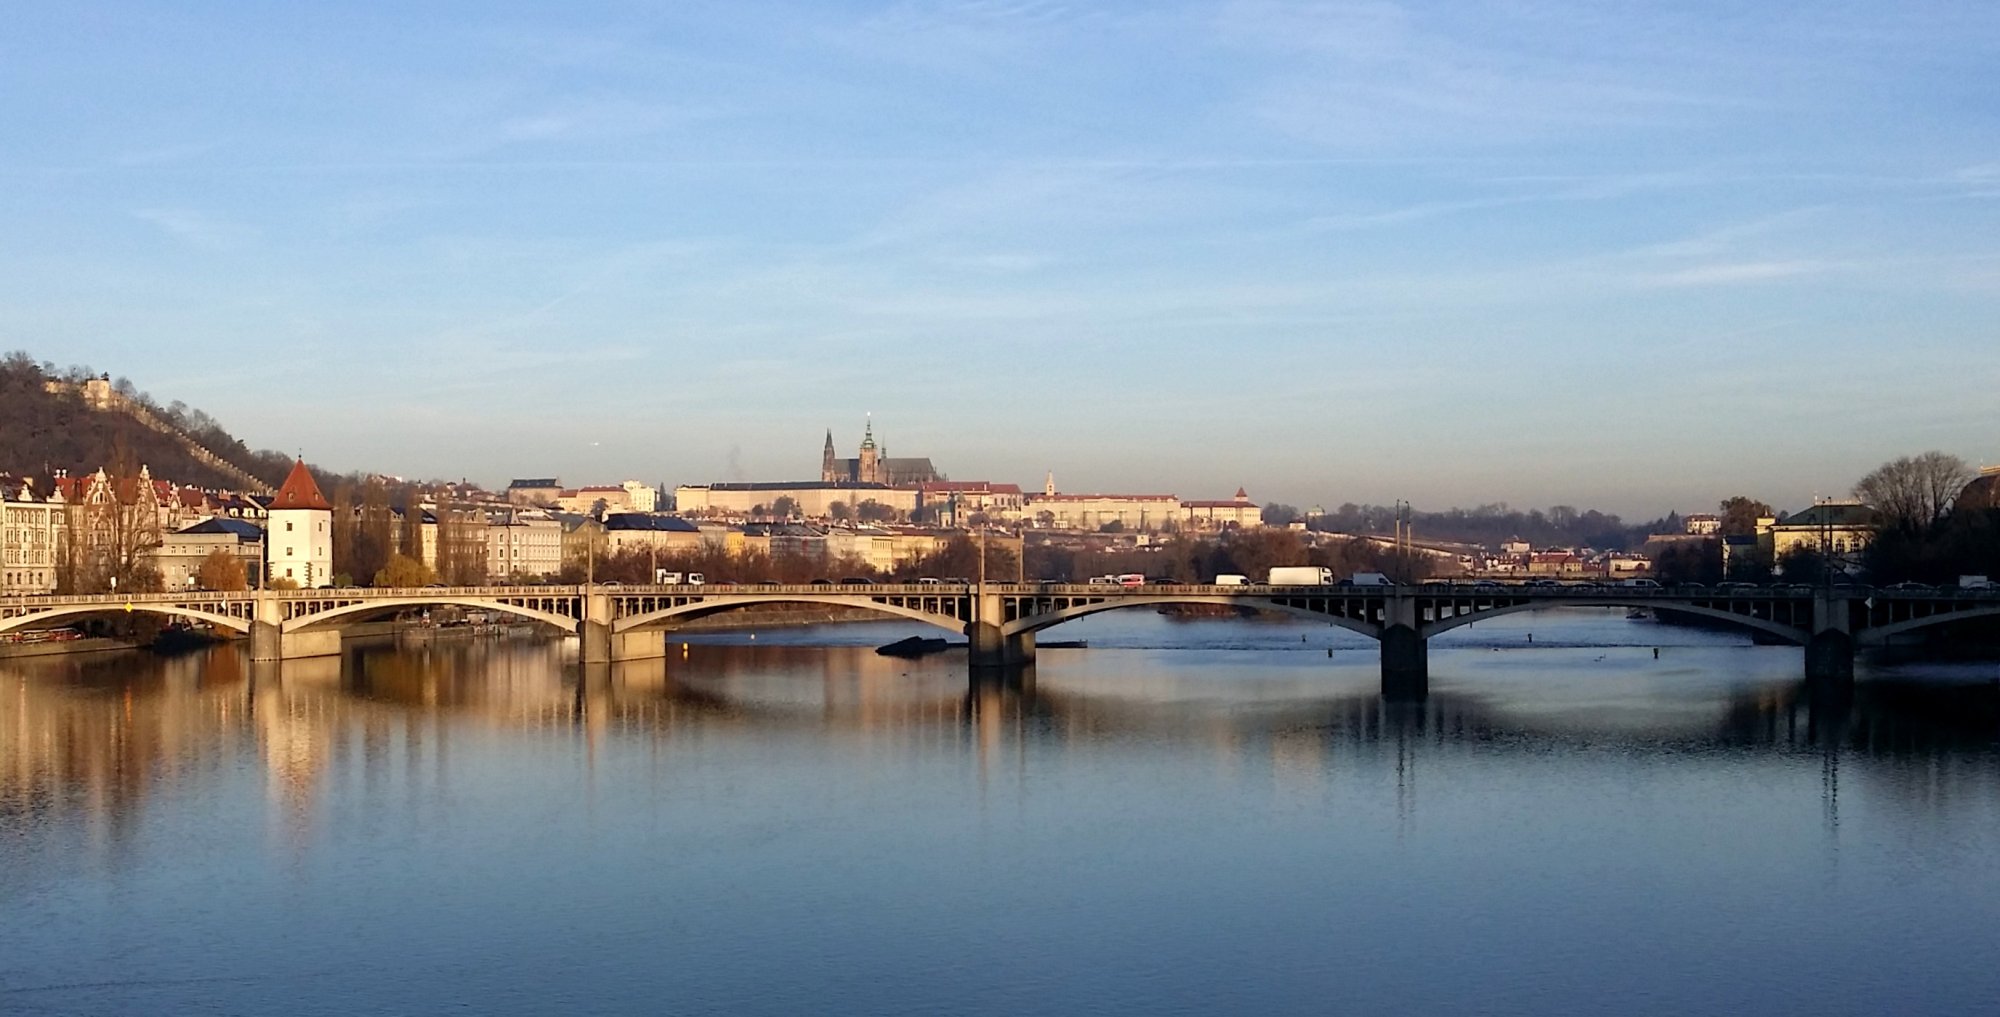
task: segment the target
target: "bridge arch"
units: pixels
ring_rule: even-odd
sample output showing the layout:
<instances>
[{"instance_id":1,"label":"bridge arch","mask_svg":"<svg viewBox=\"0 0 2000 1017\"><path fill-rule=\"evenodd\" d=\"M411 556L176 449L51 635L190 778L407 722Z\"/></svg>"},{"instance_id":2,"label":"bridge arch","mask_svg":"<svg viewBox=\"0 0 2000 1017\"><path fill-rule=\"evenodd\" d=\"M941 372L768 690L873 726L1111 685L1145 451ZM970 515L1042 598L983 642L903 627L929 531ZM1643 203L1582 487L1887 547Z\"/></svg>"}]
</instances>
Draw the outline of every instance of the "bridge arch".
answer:
<instances>
[{"instance_id":1,"label":"bridge arch","mask_svg":"<svg viewBox=\"0 0 2000 1017\"><path fill-rule=\"evenodd\" d=\"M439 596L435 597L411 596L406 597L366 599L285 620L279 628L287 634L323 626L327 623L354 616L417 607L455 606L473 610L493 611L547 624L567 632L577 632L578 620L568 616L503 602L472 597Z\"/></svg>"},{"instance_id":2,"label":"bridge arch","mask_svg":"<svg viewBox=\"0 0 2000 1017\"><path fill-rule=\"evenodd\" d=\"M1656 609L1664 608L1672 611L1725 621L1742 627L1770 633L1795 645L1805 645L1811 634L1806 629L1784 623L1726 611L1680 603L1661 604L1657 599L1622 599L1613 597L1529 601L1442 619L1423 624L1420 631L1426 640L1444 632L1469 624L1514 614L1570 607L1600 607Z\"/></svg>"},{"instance_id":3,"label":"bridge arch","mask_svg":"<svg viewBox=\"0 0 2000 1017\"><path fill-rule=\"evenodd\" d=\"M113 615L123 613L144 613L181 618L218 625L246 635L252 622L247 618L237 618L176 605L136 602L128 603L101 603L51 606L0 620L0 632L32 627L54 620Z\"/></svg>"},{"instance_id":4,"label":"bridge arch","mask_svg":"<svg viewBox=\"0 0 2000 1017\"><path fill-rule=\"evenodd\" d=\"M965 634L965 621L948 616L881 602L865 596L815 595L808 594L786 595L759 594L755 595L720 595L618 619L611 627L614 634L662 626L675 619L698 617L756 605L779 603L796 603L857 608L924 623L957 634Z\"/></svg>"},{"instance_id":5,"label":"bridge arch","mask_svg":"<svg viewBox=\"0 0 2000 1017\"><path fill-rule=\"evenodd\" d=\"M1381 638L1378 626L1366 621L1315 612L1306 609L1254 598L1190 594L1164 594L1156 596L1119 596L1092 603L1076 605L1053 612L1022 617L1000 627L1004 636L1038 632L1064 622L1103 612L1137 607L1188 604L1206 604L1274 611L1318 622L1326 623L1376 639Z\"/></svg>"},{"instance_id":6,"label":"bridge arch","mask_svg":"<svg viewBox=\"0 0 2000 1017\"><path fill-rule=\"evenodd\" d=\"M1858 641L1869 646L1884 646L1887 640L1901 634L1934 626L1983 617L2000 616L2000 604L1989 604L1981 607L1956 610L1862 629L1858 635Z\"/></svg>"}]
</instances>

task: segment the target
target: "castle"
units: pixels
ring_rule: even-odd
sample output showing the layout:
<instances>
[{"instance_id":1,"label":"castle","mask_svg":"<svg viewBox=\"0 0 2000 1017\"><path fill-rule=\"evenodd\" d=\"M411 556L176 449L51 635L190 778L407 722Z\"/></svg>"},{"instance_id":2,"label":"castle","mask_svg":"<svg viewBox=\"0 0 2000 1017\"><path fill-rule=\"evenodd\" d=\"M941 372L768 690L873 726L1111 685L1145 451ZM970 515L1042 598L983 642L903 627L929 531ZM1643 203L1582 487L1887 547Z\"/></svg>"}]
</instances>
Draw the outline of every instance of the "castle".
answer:
<instances>
[{"instance_id":1,"label":"castle","mask_svg":"<svg viewBox=\"0 0 2000 1017\"><path fill-rule=\"evenodd\" d=\"M934 468L929 458L892 458L886 456L873 437L871 418L867 424L857 458L837 458L831 429L827 432L822 453L821 483L829 484L877 484L897 486L931 483L944 479Z\"/></svg>"}]
</instances>

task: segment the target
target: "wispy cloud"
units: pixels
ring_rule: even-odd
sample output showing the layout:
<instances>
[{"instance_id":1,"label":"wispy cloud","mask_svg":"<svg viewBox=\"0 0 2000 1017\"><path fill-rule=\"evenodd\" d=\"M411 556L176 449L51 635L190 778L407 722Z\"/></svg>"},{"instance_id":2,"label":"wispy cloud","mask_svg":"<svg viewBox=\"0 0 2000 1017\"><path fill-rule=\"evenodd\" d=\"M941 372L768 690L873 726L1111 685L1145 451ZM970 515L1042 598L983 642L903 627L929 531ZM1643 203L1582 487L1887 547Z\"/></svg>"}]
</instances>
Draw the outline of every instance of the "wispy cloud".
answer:
<instances>
[{"instance_id":1,"label":"wispy cloud","mask_svg":"<svg viewBox=\"0 0 2000 1017\"><path fill-rule=\"evenodd\" d=\"M258 232L252 227L202 211L183 208L150 208L133 211L134 216L155 226L168 235L191 246L211 251L233 250L248 246L257 240Z\"/></svg>"},{"instance_id":2,"label":"wispy cloud","mask_svg":"<svg viewBox=\"0 0 2000 1017\"><path fill-rule=\"evenodd\" d=\"M1249 100L1257 116L1290 133L1339 148L1367 149L1411 143L1516 141L1566 130L1695 121L1699 112L1754 102L1704 85L1671 62L1627 48L1624 52L1553 43L1578 26L1546 23L1549 16L1531 5L1473 17L1454 6L1450 18L1438 11L1391 3L1300 3L1247 0L1229 6L1218 21L1224 39L1269 58L1271 71Z\"/></svg>"},{"instance_id":3,"label":"wispy cloud","mask_svg":"<svg viewBox=\"0 0 2000 1017\"><path fill-rule=\"evenodd\" d=\"M1659 273L1641 274L1635 278L1642 284L1657 287L1686 287L1743 284L1795 278L1827 272L1837 267L1834 263L1808 260L1788 261L1736 262L1699 265Z\"/></svg>"}]
</instances>

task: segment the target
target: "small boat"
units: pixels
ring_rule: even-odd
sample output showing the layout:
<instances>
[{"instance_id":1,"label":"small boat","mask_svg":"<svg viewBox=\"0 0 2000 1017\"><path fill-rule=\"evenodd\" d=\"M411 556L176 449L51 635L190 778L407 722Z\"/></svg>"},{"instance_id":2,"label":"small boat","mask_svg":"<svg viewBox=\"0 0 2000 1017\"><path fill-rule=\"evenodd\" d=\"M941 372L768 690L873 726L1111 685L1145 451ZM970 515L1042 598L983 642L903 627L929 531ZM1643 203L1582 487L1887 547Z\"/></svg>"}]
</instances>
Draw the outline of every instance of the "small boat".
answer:
<instances>
[{"instance_id":1,"label":"small boat","mask_svg":"<svg viewBox=\"0 0 2000 1017\"><path fill-rule=\"evenodd\" d=\"M1627 620L1648 620L1651 616L1647 609L1634 607L1628 610L1626 617Z\"/></svg>"}]
</instances>

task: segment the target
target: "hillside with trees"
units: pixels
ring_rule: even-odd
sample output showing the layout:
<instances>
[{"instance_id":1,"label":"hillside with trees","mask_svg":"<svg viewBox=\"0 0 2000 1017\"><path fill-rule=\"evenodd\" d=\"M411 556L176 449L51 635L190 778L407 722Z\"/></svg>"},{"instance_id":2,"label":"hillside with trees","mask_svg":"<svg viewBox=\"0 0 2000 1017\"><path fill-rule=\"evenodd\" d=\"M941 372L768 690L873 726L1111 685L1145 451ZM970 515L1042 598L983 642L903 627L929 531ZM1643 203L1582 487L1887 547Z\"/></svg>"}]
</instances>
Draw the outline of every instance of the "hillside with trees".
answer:
<instances>
[{"instance_id":1,"label":"hillside with trees","mask_svg":"<svg viewBox=\"0 0 2000 1017\"><path fill-rule=\"evenodd\" d=\"M86 366L60 368L17 351L0 360L0 472L45 477L60 469L84 474L111 462L120 443L156 477L203 487L238 488L242 481L199 460L180 441L145 424L128 411L92 409L78 394L77 387L98 374ZM292 458L276 451L253 451L207 414L176 401L162 406L122 377L112 387L125 403L136 406L243 471L274 486L282 481ZM64 383L63 391L49 391L50 381Z\"/></svg>"}]
</instances>

